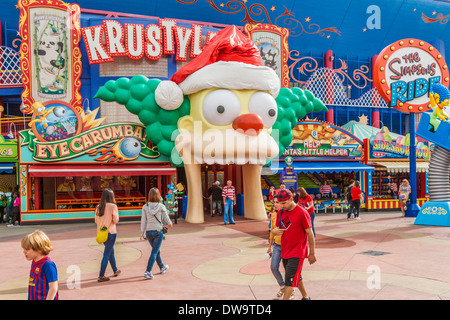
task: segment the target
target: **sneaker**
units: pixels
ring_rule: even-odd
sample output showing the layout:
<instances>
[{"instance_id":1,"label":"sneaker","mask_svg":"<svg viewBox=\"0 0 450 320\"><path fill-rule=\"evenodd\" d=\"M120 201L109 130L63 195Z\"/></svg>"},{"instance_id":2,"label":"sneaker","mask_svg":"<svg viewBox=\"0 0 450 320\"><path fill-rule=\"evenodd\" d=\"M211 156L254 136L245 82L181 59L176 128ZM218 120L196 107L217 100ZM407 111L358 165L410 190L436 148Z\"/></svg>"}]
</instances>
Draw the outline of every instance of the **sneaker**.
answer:
<instances>
[{"instance_id":1,"label":"sneaker","mask_svg":"<svg viewBox=\"0 0 450 320\"><path fill-rule=\"evenodd\" d=\"M295 296L294 297L294 293L293 291L289 299L290 300L294 300Z\"/></svg>"},{"instance_id":2,"label":"sneaker","mask_svg":"<svg viewBox=\"0 0 450 320\"><path fill-rule=\"evenodd\" d=\"M149 279L153 279L154 277L151 272L146 271L145 273L144 271L144 278Z\"/></svg>"},{"instance_id":3,"label":"sneaker","mask_svg":"<svg viewBox=\"0 0 450 320\"><path fill-rule=\"evenodd\" d=\"M114 277L116 277L120 275L121 271L122 270L116 270L118 271L114 272Z\"/></svg>"},{"instance_id":4,"label":"sneaker","mask_svg":"<svg viewBox=\"0 0 450 320\"><path fill-rule=\"evenodd\" d=\"M168 264L167 266L166 264L160 271L161 274L167 273L166 272L169 268Z\"/></svg>"},{"instance_id":5,"label":"sneaker","mask_svg":"<svg viewBox=\"0 0 450 320\"><path fill-rule=\"evenodd\" d=\"M8 224L7 227L14 227L14 225L12 224Z\"/></svg>"},{"instance_id":6,"label":"sneaker","mask_svg":"<svg viewBox=\"0 0 450 320\"><path fill-rule=\"evenodd\" d=\"M309 297L305 298L304 296L301 300L311 300L311 298Z\"/></svg>"},{"instance_id":7,"label":"sneaker","mask_svg":"<svg viewBox=\"0 0 450 320\"><path fill-rule=\"evenodd\" d=\"M356 217L357 220L361 220L360 219L359 215L358 217Z\"/></svg>"}]
</instances>

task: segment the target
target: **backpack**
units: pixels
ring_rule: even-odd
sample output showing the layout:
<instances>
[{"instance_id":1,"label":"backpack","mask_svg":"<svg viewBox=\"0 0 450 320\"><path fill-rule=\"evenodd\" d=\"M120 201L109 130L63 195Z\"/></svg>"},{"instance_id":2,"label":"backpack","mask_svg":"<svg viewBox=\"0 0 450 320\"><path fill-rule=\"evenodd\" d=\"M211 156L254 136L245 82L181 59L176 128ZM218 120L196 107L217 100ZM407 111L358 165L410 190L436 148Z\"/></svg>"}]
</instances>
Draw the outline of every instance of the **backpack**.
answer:
<instances>
[{"instance_id":1,"label":"backpack","mask_svg":"<svg viewBox=\"0 0 450 320\"><path fill-rule=\"evenodd\" d=\"M354 186L348 186L346 190L346 197L347 201L352 201L352 197L351 190L353 187Z\"/></svg>"}]
</instances>

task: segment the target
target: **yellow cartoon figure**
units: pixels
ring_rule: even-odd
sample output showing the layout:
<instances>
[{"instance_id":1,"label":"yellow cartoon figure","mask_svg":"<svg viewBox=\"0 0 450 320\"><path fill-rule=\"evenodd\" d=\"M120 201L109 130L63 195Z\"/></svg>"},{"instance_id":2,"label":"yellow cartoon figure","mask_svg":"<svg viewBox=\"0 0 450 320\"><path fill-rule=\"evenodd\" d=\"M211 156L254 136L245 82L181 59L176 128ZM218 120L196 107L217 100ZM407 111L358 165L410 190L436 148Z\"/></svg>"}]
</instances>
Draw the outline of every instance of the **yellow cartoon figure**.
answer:
<instances>
[{"instance_id":1,"label":"yellow cartoon figure","mask_svg":"<svg viewBox=\"0 0 450 320\"><path fill-rule=\"evenodd\" d=\"M32 112L36 117L35 119L29 122L28 126L31 127L36 123L38 122L42 123L42 127L46 130L48 126L48 122L47 117L54 111L54 107L53 107L49 110L48 111L40 101L36 101L31 105L32 111Z\"/></svg>"},{"instance_id":2,"label":"yellow cartoon figure","mask_svg":"<svg viewBox=\"0 0 450 320\"><path fill-rule=\"evenodd\" d=\"M449 106L450 102L450 93L448 89L444 86L438 83L437 83L432 86L432 92L429 94L431 106L433 108L433 112L430 118L430 123L433 127L435 132L440 123L439 119L442 121L446 121L450 119L444 111L445 107Z\"/></svg>"}]
</instances>

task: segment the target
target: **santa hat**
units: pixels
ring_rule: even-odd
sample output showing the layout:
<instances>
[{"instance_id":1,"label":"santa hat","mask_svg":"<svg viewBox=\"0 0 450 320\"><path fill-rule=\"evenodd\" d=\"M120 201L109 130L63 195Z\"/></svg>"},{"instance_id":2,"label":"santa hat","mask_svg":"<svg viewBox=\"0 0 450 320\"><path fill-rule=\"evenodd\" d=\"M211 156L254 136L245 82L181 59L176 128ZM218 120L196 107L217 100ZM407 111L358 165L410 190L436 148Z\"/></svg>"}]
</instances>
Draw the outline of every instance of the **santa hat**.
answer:
<instances>
[{"instance_id":1,"label":"santa hat","mask_svg":"<svg viewBox=\"0 0 450 320\"><path fill-rule=\"evenodd\" d=\"M182 104L184 95L188 95L202 90L211 88L242 89L255 89L269 92L272 96L276 97L280 89L280 80L274 70L262 65L259 50L252 41L234 26L230 26L218 32L200 55L178 70L169 81L162 81L155 90L155 98L159 106L167 110L172 110L177 108Z\"/></svg>"}]
</instances>

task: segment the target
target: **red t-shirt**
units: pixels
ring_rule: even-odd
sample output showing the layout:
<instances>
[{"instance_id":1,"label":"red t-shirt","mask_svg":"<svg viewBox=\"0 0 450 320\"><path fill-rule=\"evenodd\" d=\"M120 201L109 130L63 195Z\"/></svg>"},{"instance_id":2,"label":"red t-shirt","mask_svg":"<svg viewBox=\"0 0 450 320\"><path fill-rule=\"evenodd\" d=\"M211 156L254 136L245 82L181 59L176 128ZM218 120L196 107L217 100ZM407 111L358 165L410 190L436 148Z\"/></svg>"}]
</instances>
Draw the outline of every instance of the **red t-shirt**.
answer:
<instances>
[{"instance_id":1,"label":"red t-shirt","mask_svg":"<svg viewBox=\"0 0 450 320\"><path fill-rule=\"evenodd\" d=\"M313 201L312 197L309 195L308 195L304 198L299 197L298 200L298 204L304 206L306 208L310 206L308 205L311 205ZM309 214L312 214L314 211L314 207L312 207L308 210L307 210Z\"/></svg>"},{"instance_id":2,"label":"red t-shirt","mask_svg":"<svg viewBox=\"0 0 450 320\"><path fill-rule=\"evenodd\" d=\"M352 198L352 200L360 200L360 196L362 192L361 193L361 189L357 187L353 187L351 190Z\"/></svg>"},{"instance_id":3,"label":"red t-shirt","mask_svg":"<svg viewBox=\"0 0 450 320\"><path fill-rule=\"evenodd\" d=\"M292 211L282 210L277 217L276 226L286 230L281 237L281 256L283 259L296 258L307 258L309 254L308 249L308 236L305 230L312 227L310 216L306 210L300 206L296 205ZM280 217L281 219L281 227L280 224Z\"/></svg>"}]
</instances>

